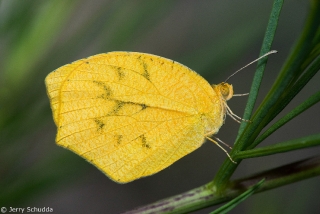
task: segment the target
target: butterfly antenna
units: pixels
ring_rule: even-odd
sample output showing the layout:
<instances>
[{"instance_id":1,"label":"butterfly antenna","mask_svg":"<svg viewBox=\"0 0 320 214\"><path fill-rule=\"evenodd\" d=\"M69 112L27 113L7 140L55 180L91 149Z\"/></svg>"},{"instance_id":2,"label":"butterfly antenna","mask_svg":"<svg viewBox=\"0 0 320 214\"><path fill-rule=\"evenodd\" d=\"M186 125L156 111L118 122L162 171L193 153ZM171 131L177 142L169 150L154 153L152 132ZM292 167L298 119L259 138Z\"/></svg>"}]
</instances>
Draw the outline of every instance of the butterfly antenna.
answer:
<instances>
[{"instance_id":1,"label":"butterfly antenna","mask_svg":"<svg viewBox=\"0 0 320 214\"><path fill-rule=\"evenodd\" d=\"M273 50L271 51L270 51L267 53L261 56L255 60L246 65L238 70L228 77L225 81L226 82L233 76L240 71L252 64L267 56L278 52L279 51Z\"/></svg>"}]
</instances>

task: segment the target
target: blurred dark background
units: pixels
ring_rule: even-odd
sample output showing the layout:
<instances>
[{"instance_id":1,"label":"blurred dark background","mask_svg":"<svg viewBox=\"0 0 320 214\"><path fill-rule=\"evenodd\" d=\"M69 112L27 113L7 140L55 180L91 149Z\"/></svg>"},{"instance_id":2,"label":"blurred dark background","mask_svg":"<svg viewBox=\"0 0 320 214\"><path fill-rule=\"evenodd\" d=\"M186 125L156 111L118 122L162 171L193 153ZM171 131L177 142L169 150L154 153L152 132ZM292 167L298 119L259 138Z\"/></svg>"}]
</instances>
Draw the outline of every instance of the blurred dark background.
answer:
<instances>
[{"instance_id":1,"label":"blurred dark background","mask_svg":"<svg viewBox=\"0 0 320 214\"><path fill-rule=\"evenodd\" d=\"M123 185L111 181L102 173L83 159L69 151L55 145L56 128L53 121L44 83L45 76L56 68L81 58L103 52L116 51L133 51L150 53L175 60L195 70L211 83L219 83L236 70L258 57L266 26L272 6L272 1L242 0L238 1L224 0L201 1L181 0L172 1L166 0L135 0L131 1L75 0L12 0L0 2L0 200L0 206L31 207L52 207L55 213L118 213L195 188L211 181L226 156L219 148L207 141L201 148L157 174ZM229 213L291 213L320 213L318 199L320 186L319 177L310 179L253 196ZM280 53L270 56L257 103L257 107L269 90L298 35L302 29L309 6L309 1L290 0L285 2L273 46ZM259 146L263 146L320 132L319 103L296 118L269 137ZM306 158L319 153L320 148L313 148L243 161L233 177L238 178ZM251 66L228 81L234 86L235 93L244 93L249 92L255 66ZM319 89L320 77L318 73L280 115L284 115ZM228 117L217 136L231 146L234 142L239 124ZM229 105L234 112L241 116L244 110L247 97L236 97L229 101ZM208 213L216 208L211 207L194 213Z\"/></svg>"}]
</instances>

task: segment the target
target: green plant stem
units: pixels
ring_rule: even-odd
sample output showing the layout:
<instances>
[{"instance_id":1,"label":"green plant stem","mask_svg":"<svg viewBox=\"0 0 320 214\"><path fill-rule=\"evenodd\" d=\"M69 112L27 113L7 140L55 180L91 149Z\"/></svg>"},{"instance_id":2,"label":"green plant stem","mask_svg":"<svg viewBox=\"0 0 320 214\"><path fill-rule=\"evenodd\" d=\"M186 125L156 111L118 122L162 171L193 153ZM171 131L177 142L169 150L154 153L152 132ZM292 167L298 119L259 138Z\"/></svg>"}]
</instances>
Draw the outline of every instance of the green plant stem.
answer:
<instances>
[{"instance_id":1,"label":"green plant stem","mask_svg":"<svg viewBox=\"0 0 320 214\"><path fill-rule=\"evenodd\" d=\"M320 155L315 157L311 158L287 165L270 170L241 179L236 180L229 182L223 194L217 194L210 186L206 185L197 188L175 196L167 198L151 204L126 212L128 214L142 213L146 214L151 213L187 213L196 210L228 201L238 196L256 184L263 179L265 179L265 181L259 188L258 192L264 191L296 182L302 180L320 175Z\"/></svg>"},{"instance_id":2,"label":"green plant stem","mask_svg":"<svg viewBox=\"0 0 320 214\"><path fill-rule=\"evenodd\" d=\"M241 151L236 154L235 157L241 159L252 158L274 154L279 153L287 152L295 150L302 149L315 146L319 146L320 144L320 134L316 134L314 135L313 135L297 139L291 140L260 148L253 149L251 150Z\"/></svg>"}]
</instances>

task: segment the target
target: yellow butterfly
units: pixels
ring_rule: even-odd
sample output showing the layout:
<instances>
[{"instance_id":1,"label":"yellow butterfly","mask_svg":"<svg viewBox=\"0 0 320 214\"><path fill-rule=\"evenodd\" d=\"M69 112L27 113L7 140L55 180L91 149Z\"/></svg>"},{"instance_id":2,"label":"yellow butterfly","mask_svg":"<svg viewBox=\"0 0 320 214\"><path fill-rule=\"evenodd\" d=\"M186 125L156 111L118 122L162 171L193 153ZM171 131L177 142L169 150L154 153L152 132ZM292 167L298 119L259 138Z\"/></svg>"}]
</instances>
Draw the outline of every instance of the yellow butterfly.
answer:
<instances>
[{"instance_id":1,"label":"yellow butterfly","mask_svg":"<svg viewBox=\"0 0 320 214\"><path fill-rule=\"evenodd\" d=\"M235 119L236 118L225 102L233 97L233 86L224 82L217 85L211 85L194 71L183 65L165 58L149 54L133 52L111 52L82 59L61 67L51 73L46 77L45 81L55 123L59 129L56 138L57 144L70 150L81 156L93 164L113 180L120 183L126 183L158 172L201 146L206 138L216 143L209 136L216 134L224 122L226 112Z\"/></svg>"}]
</instances>

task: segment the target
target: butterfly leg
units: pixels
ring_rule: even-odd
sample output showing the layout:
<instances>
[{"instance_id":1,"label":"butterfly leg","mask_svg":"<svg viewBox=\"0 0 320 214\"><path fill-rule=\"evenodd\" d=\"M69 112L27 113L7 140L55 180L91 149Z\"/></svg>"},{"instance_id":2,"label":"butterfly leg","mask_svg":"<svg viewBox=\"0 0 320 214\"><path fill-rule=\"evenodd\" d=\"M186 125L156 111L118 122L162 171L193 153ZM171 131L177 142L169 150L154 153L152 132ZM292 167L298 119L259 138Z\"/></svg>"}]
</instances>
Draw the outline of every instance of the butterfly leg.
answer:
<instances>
[{"instance_id":1,"label":"butterfly leg","mask_svg":"<svg viewBox=\"0 0 320 214\"><path fill-rule=\"evenodd\" d=\"M232 149L232 147L226 143L224 142L220 139L214 136L211 137L213 137L218 141L230 149Z\"/></svg>"},{"instance_id":2,"label":"butterfly leg","mask_svg":"<svg viewBox=\"0 0 320 214\"><path fill-rule=\"evenodd\" d=\"M226 105L227 113L232 119L239 123L241 123L241 121L250 122L252 121L248 120L247 120L240 117L234 113L232 111L229 107L230 106Z\"/></svg>"},{"instance_id":3,"label":"butterfly leg","mask_svg":"<svg viewBox=\"0 0 320 214\"><path fill-rule=\"evenodd\" d=\"M232 162L235 164L236 164L238 163L234 161L226 150L217 142L211 138L207 136L206 137L206 138L215 144L221 149L224 151L231 161ZM215 138L219 140L218 141L224 144L225 146L226 144L225 143L220 140L221 139ZM229 145L228 147L230 147Z\"/></svg>"}]
</instances>

